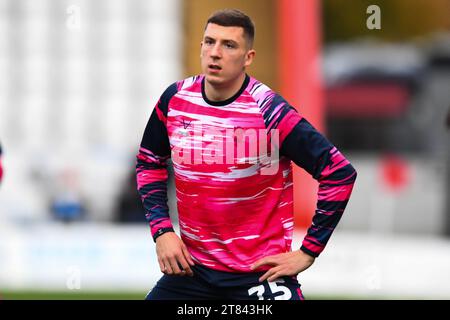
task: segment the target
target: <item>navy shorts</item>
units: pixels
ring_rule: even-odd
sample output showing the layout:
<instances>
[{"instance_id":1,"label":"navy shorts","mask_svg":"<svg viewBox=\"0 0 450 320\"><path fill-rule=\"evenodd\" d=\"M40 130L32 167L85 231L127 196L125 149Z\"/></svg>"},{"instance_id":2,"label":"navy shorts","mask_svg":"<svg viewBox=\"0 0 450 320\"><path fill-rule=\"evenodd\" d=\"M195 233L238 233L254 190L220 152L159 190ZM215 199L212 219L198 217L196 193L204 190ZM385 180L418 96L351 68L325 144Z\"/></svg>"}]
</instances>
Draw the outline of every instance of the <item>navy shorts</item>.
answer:
<instances>
[{"instance_id":1,"label":"navy shorts","mask_svg":"<svg viewBox=\"0 0 450 320\"><path fill-rule=\"evenodd\" d=\"M261 283L258 279L266 272L244 273L233 273L213 270L200 265L196 265L192 267L194 277L186 276L164 275L146 297L147 300L304 300L301 289L296 277L285 276L270 282L266 280Z\"/></svg>"}]
</instances>

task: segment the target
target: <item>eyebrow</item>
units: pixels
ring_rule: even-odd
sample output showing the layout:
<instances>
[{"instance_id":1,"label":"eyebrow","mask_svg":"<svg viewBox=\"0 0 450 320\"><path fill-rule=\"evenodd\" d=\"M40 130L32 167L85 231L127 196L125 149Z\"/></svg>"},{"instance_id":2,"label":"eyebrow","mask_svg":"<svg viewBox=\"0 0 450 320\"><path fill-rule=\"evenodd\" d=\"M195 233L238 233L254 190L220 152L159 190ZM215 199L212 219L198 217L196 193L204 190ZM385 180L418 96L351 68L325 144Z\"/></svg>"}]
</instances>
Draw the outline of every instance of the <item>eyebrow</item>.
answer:
<instances>
[{"instance_id":1,"label":"eyebrow","mask_svg":"<svg viewBox=\"0 0 450 320\"><path fill-rule=\"evenodd\" d=\"M236 40L229 39L225 39L221 41L224 43L230 43L236 45L238 45L238 42L234 41ZM217 41L217 40L209 36L205 36L204 39L205 40Z\"/></svg>"},{"instance_id":2,"label":"eyebrow","mask_svg":"<svg viewBox=\"0 0 450 320\"><path fill-rule=\"evenodd\" d=\"M222 41L225 43L233 44L237 46L238 46L238 43L236 41L227 39Z\"/></svg>"}]
</instances>

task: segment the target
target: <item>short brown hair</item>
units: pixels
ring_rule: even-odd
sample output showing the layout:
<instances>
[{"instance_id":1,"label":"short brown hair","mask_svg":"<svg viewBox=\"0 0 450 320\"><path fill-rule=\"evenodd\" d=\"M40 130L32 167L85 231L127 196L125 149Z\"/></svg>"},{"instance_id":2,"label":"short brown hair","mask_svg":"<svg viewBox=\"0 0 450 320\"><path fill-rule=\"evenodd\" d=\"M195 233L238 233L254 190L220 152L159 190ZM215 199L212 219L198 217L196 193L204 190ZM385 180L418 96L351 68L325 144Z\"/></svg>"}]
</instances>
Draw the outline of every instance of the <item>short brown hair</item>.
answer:
<instances>
[{"instance_id":1,"label":"short brown hair","mask_svg":"<svg viewBox=\"0 0 450 320\"><path fill-rule=\"evenodd\" d=\"M252 21L249 16L240 11L236 9L224 9L215 12L211 15L207 21L205 28L206 29L207 25L210 23L216 24L222 26L229 27L233 26L238 27L242 27L244 31L244 35L249 43L249 47L252 47L253 45L255 30L254 25Z\"/></svg>"}]
</instances>

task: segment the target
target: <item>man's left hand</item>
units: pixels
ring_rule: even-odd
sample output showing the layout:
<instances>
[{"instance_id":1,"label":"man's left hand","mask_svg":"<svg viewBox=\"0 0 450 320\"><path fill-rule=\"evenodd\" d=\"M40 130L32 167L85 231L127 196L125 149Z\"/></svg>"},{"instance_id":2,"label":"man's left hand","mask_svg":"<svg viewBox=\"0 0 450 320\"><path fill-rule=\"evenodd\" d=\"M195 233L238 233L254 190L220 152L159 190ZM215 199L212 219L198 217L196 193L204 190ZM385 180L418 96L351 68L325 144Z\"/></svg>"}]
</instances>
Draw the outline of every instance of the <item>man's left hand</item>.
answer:
<instances>
[{"instance_id":1,"label":"man's left hand","mask_svg":"<svg viewBox=\"0 0 450 320\"><path fill-rule=\"evenodd\" d=\"M297 275L311 266L316 259L301 250L294 251L265 257L259 260L252 265L250 269L254 270L263 265L269 265L274 266L267 271L264 275L259 278L259 281L262 282L267 279L269 281L273 281L278 278L282 276L295 276Z\"/></svg>"}]
</instances>

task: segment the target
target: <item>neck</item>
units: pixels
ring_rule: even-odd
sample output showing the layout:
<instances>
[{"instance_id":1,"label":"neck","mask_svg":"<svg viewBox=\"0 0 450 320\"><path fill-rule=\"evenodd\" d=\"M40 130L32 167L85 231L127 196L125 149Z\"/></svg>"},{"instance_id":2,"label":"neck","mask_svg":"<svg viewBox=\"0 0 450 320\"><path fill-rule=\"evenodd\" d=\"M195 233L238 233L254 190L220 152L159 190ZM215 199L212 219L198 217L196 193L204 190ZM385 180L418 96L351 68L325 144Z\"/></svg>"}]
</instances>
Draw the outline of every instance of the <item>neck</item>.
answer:
<instances>
[{"instance_id":1,"label":"neck","mask_svg":"<svg viewBox=\"0 0 450 320\"><path fill-rule=\"evenodd\" d=\"M205 93L207 98L212 101L223 101L229 99L239 91L243 84L246 76L244 72L230 84L229 83L225 84L213 84L205 79Z\"/></svg>"}]
</instances>

